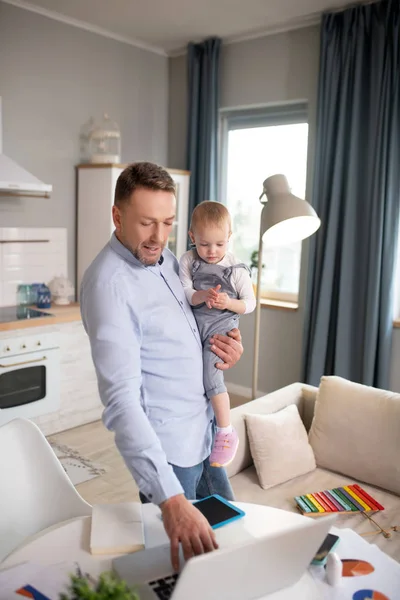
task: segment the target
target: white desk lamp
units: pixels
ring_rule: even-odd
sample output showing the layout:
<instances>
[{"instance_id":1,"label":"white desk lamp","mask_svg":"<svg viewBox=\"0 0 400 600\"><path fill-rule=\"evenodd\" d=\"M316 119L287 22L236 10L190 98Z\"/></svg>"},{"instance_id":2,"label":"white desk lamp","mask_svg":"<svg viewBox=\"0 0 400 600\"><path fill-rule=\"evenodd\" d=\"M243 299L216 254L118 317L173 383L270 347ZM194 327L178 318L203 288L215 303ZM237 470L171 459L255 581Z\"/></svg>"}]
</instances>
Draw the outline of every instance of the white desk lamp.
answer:
<instances>
[{"instance_id":1,"label":"white desk lamp","mask_svg":"<svg viewBox=\"0 0 400 600\"><path fill-rule=\"evenodd\" d=\"M260 300L261 288L262 255L263 243L269 247L289 244L305 239L317 231L321 222L312 206L306 201L292 194L287 180L284 175L278 174L267 178L263 184L263 192L260 197L263 207L261 214L259 240L255 322L253 375L252 390L252 399L256 398L257 394L259 351L260 320L261 306ZM266 200L262 200L265 194Z\"/></svg>"}]
</instances>

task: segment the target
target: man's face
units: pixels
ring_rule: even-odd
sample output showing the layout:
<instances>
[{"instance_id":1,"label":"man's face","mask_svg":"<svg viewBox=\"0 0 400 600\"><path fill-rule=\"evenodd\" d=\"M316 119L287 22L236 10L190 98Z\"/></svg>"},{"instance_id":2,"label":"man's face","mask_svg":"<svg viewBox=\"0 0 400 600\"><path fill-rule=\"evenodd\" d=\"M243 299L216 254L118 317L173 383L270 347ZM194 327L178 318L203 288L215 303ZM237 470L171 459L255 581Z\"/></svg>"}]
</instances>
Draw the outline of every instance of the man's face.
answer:
<instances>
[{"instance_id":1,"label":"man's face","mask_svg":"<svg viewBox=\"0 0 400 600\"><path fill-rule=\"evenodd\" d=\"M120 208L113 206L113 219L118 239L122 242L143 265L153 265L158 262L165 247L175 218L176 201L174 193L162 190L151 190L144 188L139 188L132 193L130 201Z\"/></svg>"}]
</instances>

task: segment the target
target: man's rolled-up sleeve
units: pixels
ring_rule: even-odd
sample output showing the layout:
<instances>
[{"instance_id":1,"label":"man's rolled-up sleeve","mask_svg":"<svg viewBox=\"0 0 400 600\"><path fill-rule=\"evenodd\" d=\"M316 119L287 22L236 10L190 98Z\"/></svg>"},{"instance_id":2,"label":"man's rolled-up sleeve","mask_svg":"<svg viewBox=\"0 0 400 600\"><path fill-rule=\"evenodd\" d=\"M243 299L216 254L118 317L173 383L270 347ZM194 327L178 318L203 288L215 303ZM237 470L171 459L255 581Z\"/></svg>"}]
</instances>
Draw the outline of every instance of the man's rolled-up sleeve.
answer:
<instances>
[{"instance_id":1,"label":"man's rolled-up sleeve","mask_svg":"<svg viewBox=\"0 0 400 600\"><path fill-rule=\"evenodd\" d=\"M95 366L101 400L104 406L103 421L106 427L115 432L115 442L126 464L142 493L155 504L159 504L168 498L183 493L182 487L168 462L158 437L152 427L140 401L142 380L140 351L142 335L140 322L123 300L119 298L117 292L111 285L105 286L92 286L81 291L81 308L83 323L90 340L93 361Z\"/></svg>"}]
</instances>

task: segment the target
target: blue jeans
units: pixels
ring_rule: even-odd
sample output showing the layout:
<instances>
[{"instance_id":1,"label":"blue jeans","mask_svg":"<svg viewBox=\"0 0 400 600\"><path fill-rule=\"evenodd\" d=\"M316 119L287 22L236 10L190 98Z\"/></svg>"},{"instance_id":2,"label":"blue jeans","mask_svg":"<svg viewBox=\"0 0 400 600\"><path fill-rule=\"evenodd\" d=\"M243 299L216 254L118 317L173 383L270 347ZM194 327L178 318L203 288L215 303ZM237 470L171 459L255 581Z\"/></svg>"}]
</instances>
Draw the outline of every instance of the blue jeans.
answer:
<instances>
[{"instance_id":1,"label":"blue jeans","mask_svg":"<svg viewBox=\"0 0 400 600\"><path fill-rule=\"evenodd\" d=\"M227 500L234 501L234 495L228 477L224 468L211 467L208 456L203 462L191 467L182 467L171 465L175 473L183 488L186 498L190 500L201 499L214 494L218 494ZM147 503L150 501L140 492L140 499L142 503Z\"/></svg>"}]
</instances>

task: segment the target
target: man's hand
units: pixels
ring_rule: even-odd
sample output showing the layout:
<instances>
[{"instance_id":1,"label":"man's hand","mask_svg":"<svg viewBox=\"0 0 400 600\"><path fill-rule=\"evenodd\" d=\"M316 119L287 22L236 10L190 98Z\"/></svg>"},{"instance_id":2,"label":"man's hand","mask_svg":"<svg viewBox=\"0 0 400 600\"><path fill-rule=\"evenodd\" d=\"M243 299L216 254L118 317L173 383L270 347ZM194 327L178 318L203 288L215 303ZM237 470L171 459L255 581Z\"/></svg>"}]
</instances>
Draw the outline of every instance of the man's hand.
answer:
<instances>
[{"instance_id":1,"label":"man's hand","mask_svg":"<svg viewBox=\"0 0 400 600\"><path fill-rule=\"evenodd\" d=\"M163 523L171 544L171 561L174 571L178 571L179 567L179 543L181 543L185 560L197 555L219 548L214 533L207 520L198 509L189 502L183 494L171 497L160 505L162 511Z\"/></svg>"},{"instance_id":2,"label":"man's hand","mask_svg":"<svg viewBox=\"0 0 400 600\"><path fill-rule=\"evenodd\" d=\"M215 364L216 367L222 370L227 370L237 363L243 353L242 338L239 329L234 328L226 335L215 334L210 340L212 350L223 362Z\"/></svg>"},{"instance_id":3,"label":"man's hand","mask_svg":"<svg viewBox=\"0 0 400 600\"><path fill-rule=\"evenodd\" d=\"M229 309L230 307L230 298L227 293L222 292L218 293L217 297L213 300L213 307L222 310Z\"/></svg>"}]
</instances>

